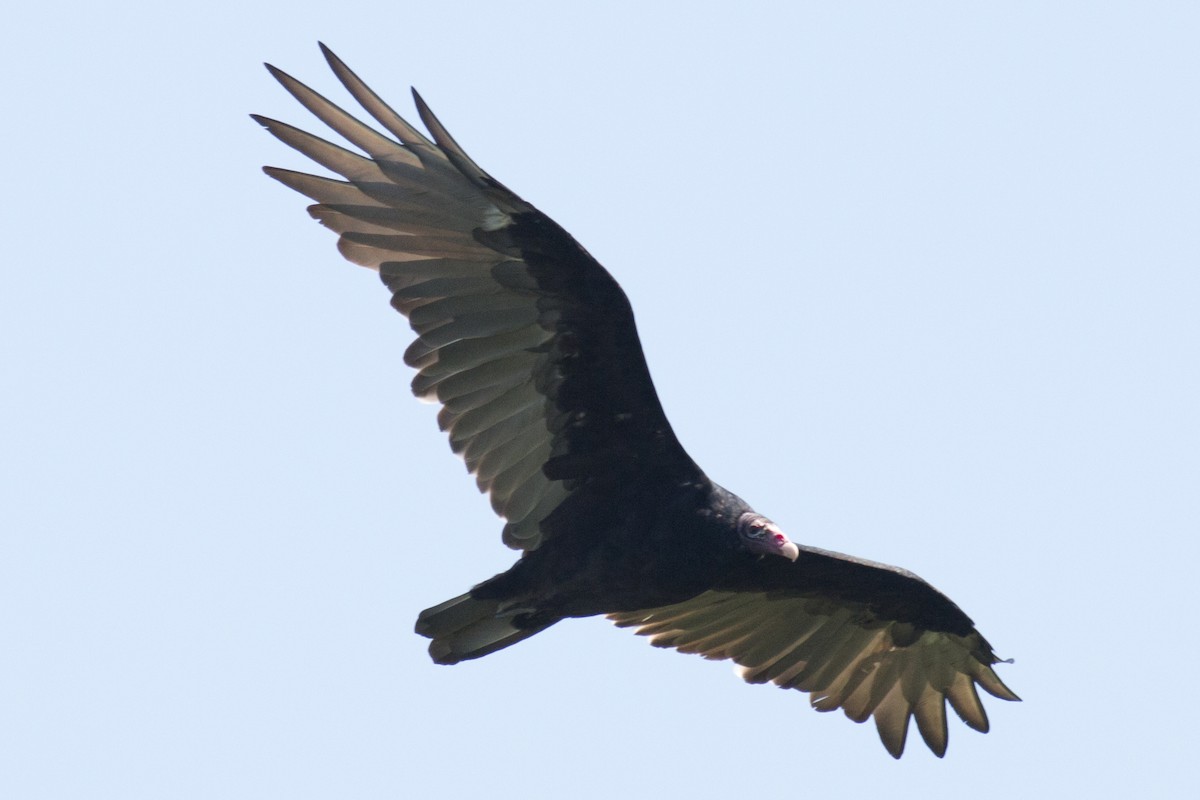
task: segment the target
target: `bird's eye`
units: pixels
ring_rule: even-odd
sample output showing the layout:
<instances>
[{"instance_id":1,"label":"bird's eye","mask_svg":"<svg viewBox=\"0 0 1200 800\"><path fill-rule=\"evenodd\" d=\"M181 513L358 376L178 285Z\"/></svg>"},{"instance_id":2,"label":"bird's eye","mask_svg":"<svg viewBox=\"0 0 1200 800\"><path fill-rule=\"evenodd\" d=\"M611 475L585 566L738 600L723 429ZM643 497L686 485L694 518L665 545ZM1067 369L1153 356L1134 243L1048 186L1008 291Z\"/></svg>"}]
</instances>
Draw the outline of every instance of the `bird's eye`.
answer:
<instances>
[{"instance_id":1,"label":"bird's eye","mask_svg":"<svg viewBox=\"0 0 1200 800\"><path fill-rule=\"evenodd\" d=\"M766 527L759 526L755 526L750 529L748 535L752 538L761 538L765 535L767 531Z\"/></svg>"}]
</instances>

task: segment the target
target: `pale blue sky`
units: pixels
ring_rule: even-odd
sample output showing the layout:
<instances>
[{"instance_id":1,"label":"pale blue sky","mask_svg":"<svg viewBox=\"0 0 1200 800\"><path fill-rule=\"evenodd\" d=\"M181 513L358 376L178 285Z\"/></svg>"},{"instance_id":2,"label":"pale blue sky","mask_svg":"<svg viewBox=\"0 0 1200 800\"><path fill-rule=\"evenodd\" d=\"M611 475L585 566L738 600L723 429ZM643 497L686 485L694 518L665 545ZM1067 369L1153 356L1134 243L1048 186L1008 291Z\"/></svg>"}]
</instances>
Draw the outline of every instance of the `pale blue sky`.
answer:
<instances>
[{"instance_id":1,"label":"pale blue sky","mask_svg":"<svg viewBox=\"0 0 1200 800\"><path fill-rule=\"evenodd\" d=\"M0 428L0 796L13 798L834 797L1166 796L1193 785L1196 543L1200 528L1200 7L1187 3L796 3L644 4L209 2L187 10L145 3L10 10L0 72L6 105L0 365L6 408ZM986 702L994 731L982 737L952 719L949 755L939 762L911 731L907 755L893 763L870 726L811 711L803 694L742 685L729 666L660 650L599 620L571 622L477 663L436 668L411 630L416 613L509 565L498 522L436 430L433 409L413 401L401 355L411 336L373 274L345 263L298 196L261 175L260 165L307 166L248 119L250 111L316 127L259 65L266 59L344 102L315 45L321 38L404 114L414 84L482 167L562 223L614 273L632 299L653 375L677 433L699 463L801 542L905 566L954 597L1011 665L1000 672L1025 703Z\"/></svg>"}]
</instances>

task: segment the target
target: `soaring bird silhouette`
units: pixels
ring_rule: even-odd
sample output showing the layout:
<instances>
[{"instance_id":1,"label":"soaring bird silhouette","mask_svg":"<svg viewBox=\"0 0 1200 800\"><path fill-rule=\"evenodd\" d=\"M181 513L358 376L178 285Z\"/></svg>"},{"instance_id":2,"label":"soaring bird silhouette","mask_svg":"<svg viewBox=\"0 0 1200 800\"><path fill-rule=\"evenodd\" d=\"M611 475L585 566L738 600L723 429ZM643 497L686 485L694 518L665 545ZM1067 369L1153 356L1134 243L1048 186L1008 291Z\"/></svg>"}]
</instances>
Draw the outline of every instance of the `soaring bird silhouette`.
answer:
<instances>
[{"instance_id":1,"label":"soaring bird silhouette","mask_svg":"<svg viewBox=\"0 0 1200 800\"><path fill-rule=\"evenodd\" d=\"M430 654L441 665L478 658L523 640L568 617L603 614L663 647L735 662L746 681L802 690L820 712L840 708L857 723L873 716L884 746L897 759L903 752L910 718L933 753L943 756L948 739L945 700L968 726L986 733L989 725L975 685L1004 700L1018 700L991 668L999 661L988 643L955 603L909 571L793 543L773 522L707 477L680 445L661 407L644 358L630 304L616 281L561 227L479 168L414 92L417 110L432 140L405 121L322 44L328 64L352 96L393 138L383 135L285 73L267 65L273 76L310 112L362 152L356 153L278 121L253 117L277 138L346 180L266 167L266 174L314 200L309 214L339 234L338 248L349 261L376 270L418 336L403 357L418 372L411 387L418 397L440 403L439 425L504 520L502 541L523 553L511 569L419 614L415 631L431 639Z\"/></svg>"}]
</instances>

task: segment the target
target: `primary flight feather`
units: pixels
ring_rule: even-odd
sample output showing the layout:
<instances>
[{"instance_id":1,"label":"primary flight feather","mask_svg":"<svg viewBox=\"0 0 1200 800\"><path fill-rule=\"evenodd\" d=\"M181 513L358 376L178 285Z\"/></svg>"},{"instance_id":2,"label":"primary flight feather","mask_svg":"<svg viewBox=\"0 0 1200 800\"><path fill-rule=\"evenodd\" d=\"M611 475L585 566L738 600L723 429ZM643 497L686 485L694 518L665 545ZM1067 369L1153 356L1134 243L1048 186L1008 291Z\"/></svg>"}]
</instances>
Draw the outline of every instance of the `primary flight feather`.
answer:
<instances>
[{"instance_id":1,"label":"primary flight feather","mask_svg":"<svg viewBox=\"0 0 1200 800\"><path fill-rule=\"evenodd\" d=\"M821 712L839 708L858 723L872 717L888 752L901 756L911 718L930 750L942 757L947 745L946 701L969 727L986 732L989 724L975 687L1006 700L1018 700L992 670L998 659L970 619L948 598L906 570L796 544L740 498L711 481L683 450L663 412L643 356L630 304L616 281L562 228L475 165L414 91L417 111L432 140L402 119L322 44L327 62L348 92L390 136L384 135L281 71L267 68L300 103L360 152L352 151L275 120L254 116L271 134L345 180L268 167L267 174L317 202L308 212L339 235L338 248L348 260L376 270L417 334L404 359L417 371L412 390L418 397L442 404L438 422L505 523L502 540L523 553L511 569L419 614L416 631L432 640L429 650L436 663L452 664L500 650L569 617L603 614L661 646L735 662L746 681L800 689Z\"/></svg>"}]
</instances>

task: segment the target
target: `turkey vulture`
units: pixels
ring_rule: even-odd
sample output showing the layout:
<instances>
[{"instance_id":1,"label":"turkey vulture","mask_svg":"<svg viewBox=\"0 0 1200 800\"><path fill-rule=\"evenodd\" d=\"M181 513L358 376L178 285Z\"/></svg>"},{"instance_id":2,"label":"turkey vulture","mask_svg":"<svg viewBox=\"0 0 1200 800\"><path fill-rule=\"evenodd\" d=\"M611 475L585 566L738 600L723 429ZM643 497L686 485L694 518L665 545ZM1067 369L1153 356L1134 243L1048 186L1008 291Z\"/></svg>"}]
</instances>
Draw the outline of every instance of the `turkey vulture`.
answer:
<instances>
[{"instance_id":1,"label":"turkey vulture","mask_svg":"<svg viewBox=\"0 0 1200 800\"><path fill-rule=\"evenodd\" d=\"M403 357L418 372L411 387L419 398L440 403L439 424L505 523L501 538L522 555L509 570L419 614L415 632L432 639L429 654L440 665L478 658L530 637L565 618L603 614L663 647L735 662L744 680L802 690L820 712L840 708L857 723L873 716L885 748L896 758L902 754L911 717L930 750L942 757L947 745L946 699L966 725L986 733L989 724L975 685L1004 700L1018 700L992 670L999 659L965 613L932 586L905 570L790 542L776 524L709 479L678 442L657 397L640 345L630 304L616 281L564 229L475 165L414 91L414 104L432 140L405 121L322 44L329 66L352 96L393 138L385 136L277 68L267 69L300 103L365 156L273 119L253 117L271 133L345 181L267 166L266 174L314 200L309 214L339 234L339 250L352 262L376 270L418 336Z\"/></svg>"}]
</instances>

